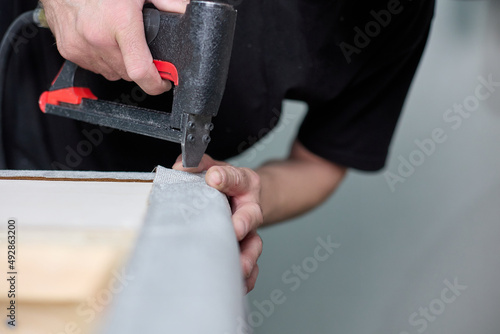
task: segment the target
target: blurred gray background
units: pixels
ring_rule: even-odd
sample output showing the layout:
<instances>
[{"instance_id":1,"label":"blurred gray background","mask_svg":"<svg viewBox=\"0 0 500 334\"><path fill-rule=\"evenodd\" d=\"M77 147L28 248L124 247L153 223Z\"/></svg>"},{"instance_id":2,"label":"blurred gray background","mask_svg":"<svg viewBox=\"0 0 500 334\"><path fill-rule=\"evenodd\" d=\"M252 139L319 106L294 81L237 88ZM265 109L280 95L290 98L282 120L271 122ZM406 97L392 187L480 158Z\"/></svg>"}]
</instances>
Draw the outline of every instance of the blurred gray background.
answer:
<instances>
[{"instance_id":1,"label":"blurred gray background","mask_svg":"<svg viewBox=\"0 0 500 334\"><path fill-rule=\"evenodd\" d=\"M481 78L500 83L500 8L497 2L440 0L437 5L431 37L408 98L391 148L387 166L381 173L368 174L352 171L335 195L317 210L292 221L261 230L265 250L260 260L260 275L255 290L249 295L250 311L249 323L255 333L348 333L383 333L387 334L430 333L500 333L500 87L493 86L480 88L481 97L491 93L483 102L474 97ZM252 149L233 161L236 165L254 167L269 159L283 156L305 112L305 105L295 102L286 102L280 126ZM322 262L314 258L320 237L324 242L330 237L337 245L332 254L321 251ZM468 105L462 115L453 111L453 105ZM391 187L387 179L389 172L400 177ZM439 133L440 143L429 144L433 131ZM426 153L414 142L427 142ZM417 166L401 167L402 161L412 162Z\"/></svg>"}]
</instances>

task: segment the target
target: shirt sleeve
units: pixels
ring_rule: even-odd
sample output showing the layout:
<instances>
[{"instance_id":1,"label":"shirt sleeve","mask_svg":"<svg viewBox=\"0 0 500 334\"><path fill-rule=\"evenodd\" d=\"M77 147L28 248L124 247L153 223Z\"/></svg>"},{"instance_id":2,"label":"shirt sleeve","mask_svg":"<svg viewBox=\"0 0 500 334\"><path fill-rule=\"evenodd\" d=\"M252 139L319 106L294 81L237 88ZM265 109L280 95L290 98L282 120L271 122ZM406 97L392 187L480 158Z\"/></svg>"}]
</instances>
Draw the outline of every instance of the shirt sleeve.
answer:
<instances>
[{"instance_id":1,"label":"shirt sleeve","mask_svg":"<svg viewBox=\"0 0 500 334\"><path fill-rule=\"evenodd\" d=\"M376 171L384 166L393 134L411 83L416 71L428 37L433 13L433 1L429 1L427 10L420 9L419 16L409 10L393 21L392 26L381 32L380 41L375 41L378 36L374 37L373 48L369 51L370 45L364 49L357 48L359 53L351 53L354 65L346 63L346 67L352 66L352 70L342 73L343 77L350 76L341 92L329 100L319 102L309 101L309 110L299 130L298 139L308 150L328 160L344 166L367 171Z\"/></svg>"}]
</instances>

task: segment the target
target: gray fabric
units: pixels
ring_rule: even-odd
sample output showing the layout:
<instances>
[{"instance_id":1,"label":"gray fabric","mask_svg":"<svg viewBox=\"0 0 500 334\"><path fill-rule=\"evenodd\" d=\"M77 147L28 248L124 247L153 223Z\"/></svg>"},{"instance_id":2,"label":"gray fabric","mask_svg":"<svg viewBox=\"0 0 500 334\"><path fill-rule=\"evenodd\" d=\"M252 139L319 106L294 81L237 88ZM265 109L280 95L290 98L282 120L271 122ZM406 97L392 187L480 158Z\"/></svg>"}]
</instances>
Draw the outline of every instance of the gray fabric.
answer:
<instances>
[{"instance_id":1,"label":"gray fabric","mask_svg":"<svg viewBox=\"0 0 500 334\"><path fill-rule=\"evenodd\" d=\"M155 173L127 172L100 172L86 171L82 172L78 171L49 171L27 170L0 170L0 177L16 177L21 178L25 177L36 178L63 179L69 178L70 179L106 179L131 180L129 179L138 180L151 180L155 177Z\"/></svg>"},{"instance_id":2,"label":"gray fabric","mask_svg":"<svg viewBox=\"0 0 500 334\"><path fill-rule=\"evenodd\" d=\"M105 329L105 333L134 333L217 334L236 333L240 327L245 314L243 282L239 261L239 250L231 220L231 211L225 196L216 190L206 185L203 176L170 170L158 166L150 199L150 205L146 219L132 256L126 270L126 274L133 277L127 287L115 297Z\"/></svg>"}]
</instances>

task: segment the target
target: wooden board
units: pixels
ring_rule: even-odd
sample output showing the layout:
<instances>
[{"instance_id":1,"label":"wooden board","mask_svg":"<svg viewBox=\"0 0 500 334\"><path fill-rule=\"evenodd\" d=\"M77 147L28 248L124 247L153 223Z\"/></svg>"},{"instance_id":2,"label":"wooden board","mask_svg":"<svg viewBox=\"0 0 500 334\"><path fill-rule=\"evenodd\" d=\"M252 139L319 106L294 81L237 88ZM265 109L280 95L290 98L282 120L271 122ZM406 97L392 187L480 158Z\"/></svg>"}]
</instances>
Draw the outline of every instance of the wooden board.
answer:
<instances>
[{"instance_id":1,"label":"wooden board","mask_svg":"<svg viewBox=\"0 0 500 334\"><path fill-rule=\"evenodd\" d=\"M120 289L120 278L122 267L133 245L134 239L146 213L148 196L153 183L143 181L135 182L115 180L91 180L7 179L0 179L0 271L5 274L8 270L7 255L7 222L11 217L16 219L16 270L17 274L16 299L16 327L12 330L2 322L0 332L21 333L92 333L105 313L106 307ZM7 294L8 282L4 278L0 282L0 309L5 310L9 302Z\"/></svg>"}]
</instances>

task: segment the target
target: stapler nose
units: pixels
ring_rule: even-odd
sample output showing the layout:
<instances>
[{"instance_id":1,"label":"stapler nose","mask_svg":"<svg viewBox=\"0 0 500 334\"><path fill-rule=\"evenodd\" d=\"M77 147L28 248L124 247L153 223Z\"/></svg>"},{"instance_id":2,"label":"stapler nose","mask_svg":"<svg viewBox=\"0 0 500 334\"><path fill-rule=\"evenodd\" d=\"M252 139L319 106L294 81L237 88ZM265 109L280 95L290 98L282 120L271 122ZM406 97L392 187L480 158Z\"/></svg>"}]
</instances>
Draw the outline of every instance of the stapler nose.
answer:
<instances>
[{"instance_id":1,"label":"stapler nose","mask_svg":"<svg viewBox=\"0 0 500 334\"><path fill-rule=\"evenodd\" d=\"M210 133L214 126L211 122L211 117L209 116L195 115L189 114L186 118L185 122L184 133L181 143L183 166L187 168L197 167L206 151L208 145L211 140Z\"/></svg>"},{"instance_id":2,"label":"stapler nose","mask_svg":"<svg viewBox=\"0 0 500 334\"><path fill-rule=\"evenodd\" d=\"M183 167L188 168L194 168L198 167L204 154L204 152L200 153L198 152L188 151L184 151L183 149L182 157Z\"/></svg>"}]
</instances>

